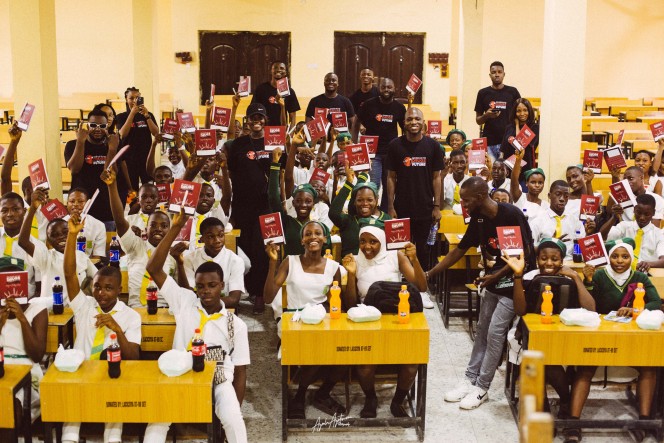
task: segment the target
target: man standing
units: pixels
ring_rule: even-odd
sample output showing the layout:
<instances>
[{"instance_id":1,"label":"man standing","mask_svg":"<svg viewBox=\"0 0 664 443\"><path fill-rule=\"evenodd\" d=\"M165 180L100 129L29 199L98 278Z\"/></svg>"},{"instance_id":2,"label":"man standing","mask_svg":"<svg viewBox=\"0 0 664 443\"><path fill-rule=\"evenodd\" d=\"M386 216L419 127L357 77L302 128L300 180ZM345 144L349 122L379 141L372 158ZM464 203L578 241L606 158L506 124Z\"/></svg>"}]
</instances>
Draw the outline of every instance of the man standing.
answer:
<instances>
[{"instance_id":1,"label":"man standing","mask_svg":"<svg viewBox=\"0 0 664 443\"><path fill-rule=\"evenodd\" d=\"M503 64L499 61L494 61L490 66L490 77L492 81L492 85L479 90L475 106L476 118L477 125L484 125L482 135L487 138L488 150L489 155L492 156L492 161L500 157L500 147L506 127L508 124L508 118L511 109L517 99L521 97L519 91L514 87L508 86L503 83L505 73Z\"/></svg>"},{"instance_id":2,"label":"man standing","mask_svg":"<svg viewBox=\"0 0 664 443\"><path fill-rule=\"evenodd\" d=\"M306 110L306 117L308 121L314 118L316 108L324 108L328 109L328 115L326 116L329 122L329 113L333 111L340 112L346 112L349 123L355 115L353 106L348 98L342 95L337 93L339 84L338 77L335 73L331 72L324 76L324 84L325 90L324 94L319 95L311 99Z\"/></svg>"},{"instance_id":3,"label":"man standing","mask_svg":"<svg viewBox=\"0 0 664 443\"><path fill-rule=\"evenodd\" d=\"M373 84L374 76L373 70L367 66L360 71L360 89L356 90L349 98L356 113L358 113L363 103L367 100L379 96L379 89Z\"/></svg>"},{"instance_id":4,"label":"man standing","mask_svg":"<svg viewBox=\"0 0 664 443\"><path fill-rule=\"evenodd\" d=\"M281 107L276 99L278 97L277 88L277 81L287 76L286 65L280 61L274 61L271 66L271 81L259 84L253 95L251 103L259 103L263 105L267 112L267 124L277 126L281 125ZM300 105L294 90L290 88L290 95L284 97L285 107L288 118L288 122L284 122L285 125L292 126L296 123L296 112L300 110Z\"/></svg>"},{"instance_id":5,"label":"man standing","mask_svg":"<svg viewBox=\"0 0 664 443\"><path fill-rule=\"evenodd\" d=\"M383 192L381 202L382 211L387 211L387 196L385 190L387 186L387 170L385 163L390 142L398 137L398 125L404 132L404 119L406 115L406 109L404 105L394 99L395 87L393 80L384 77L380 83L379 96L367 100L359 110L352 129L353 140L358 140L358 135L361 123L366 129L366 135L378 136L378 146L376 156L372 161L371 170L371 181L379 188L382 184Z\"/></svg>"},{"instance_id":6,"label":"man standing","mask_svg":"<svg viewBox=\"0 0 664 443\"><path fill-rule=\"evenodd\" d=\"M513 276L511 270L500 258L502 254L498 243L497 226L520 226L527 272L535 268L535 254L530 227L525 217L517 207L506 203L497 203L490 198L487 182L479 176L468 178L460 187L461 204L471 217L467 230L457 247L449 252L442 261L426 274L429 278L449 268L463 257L469 248L481 246L484 253L498 258L492 268L486 270L486 275L475 280L485 290L474 344L463 382L455 389L446 393L444 399L449 402L460 402L460 409L475 409L488 399L488 390L497 369L501 362L506 335L515 314L513 306L512 293L515 279L523 276Z\"/></svg>"}]
</instances>

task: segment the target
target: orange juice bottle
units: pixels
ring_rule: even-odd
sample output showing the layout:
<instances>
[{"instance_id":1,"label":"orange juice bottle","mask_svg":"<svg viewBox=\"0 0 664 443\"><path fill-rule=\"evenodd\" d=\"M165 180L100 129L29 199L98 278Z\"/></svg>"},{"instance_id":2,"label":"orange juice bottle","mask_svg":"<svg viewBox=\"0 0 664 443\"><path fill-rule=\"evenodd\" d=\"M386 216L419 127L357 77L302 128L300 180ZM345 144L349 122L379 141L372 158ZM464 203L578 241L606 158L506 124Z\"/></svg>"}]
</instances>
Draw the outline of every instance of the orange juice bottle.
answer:
<instances>
[{"instance_id":1,"label":"orange juice bottle","mask_svg":"<svg viewBox=\"0 0 664 443\"><path fill-rule=\"evenodd\" d=\"M643 283L637 283L637 287L634 291L634 297L632 319L636 320L638 316L642 313L645 307L645 301L644 299L645 295L645 291L643 287Z\"/></svg>"},{"instance_id":2,"label":"orange juice bottle","mask_svg":"<svg viewBox=\"0 0 664 443\"><path fill-rule=\"evenodd\" d=\"M331 260L334 260L334 258L332 254L330 249L326 249L325 252L324 257Z\"/></svg>"},{"instance_id":3,"label":"orange juice bottle","mask_svg":"<svg viewBox=\"0 0 664 443\"><path fill-rule=\"evenodd\" d=\"M553 294L551 291L551 286L546 284L545 289L542 293L541 316L541 320L542 324L551 324L552 322L553 305L552 302Z\"/></svg>"},{"instance_id":4,"label":"orange juice bottle","mask_svg":"<svg viewBox=\"0 0 664 443\"><path fill-rule=\"evenodd\" d=\"M398 314L398 324L404 324L409 323L410 315L409 292L406 285L402 285L399 293Z\"/></svg>"},{"instance_id":5,"label":"orange juice bottle","mask_svg":"<svg viewBox=\"0 0 664 443\"><path fill-rule=\"evenodd\" d=\"M331 298L330 296L330 319L336 319L340 318L341 310L341 300L340 295L341 289L338 285L338 281L333 281L333 285L330 289Z\"/></svg>"}]
</instances>

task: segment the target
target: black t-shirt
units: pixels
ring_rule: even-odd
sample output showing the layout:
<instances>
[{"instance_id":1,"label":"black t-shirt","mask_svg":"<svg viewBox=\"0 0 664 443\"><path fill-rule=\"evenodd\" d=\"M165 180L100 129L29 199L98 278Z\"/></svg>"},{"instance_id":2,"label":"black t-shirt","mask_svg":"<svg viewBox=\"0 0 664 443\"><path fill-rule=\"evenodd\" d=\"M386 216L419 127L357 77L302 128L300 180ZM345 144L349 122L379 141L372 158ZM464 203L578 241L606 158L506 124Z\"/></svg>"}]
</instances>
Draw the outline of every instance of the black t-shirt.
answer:
<instances>
[{"instance_id":1,"label":"black t-shirt","mask_svg":"<svg viewBox=\"0 0 664 443\"><path fill-rule=\"evenodd\" d=\"M371 90L364 92L360 89L356 90L349 98L354 108L355 112L359 114L362 104L369 99L379 96L379 91L376 86L372 86Z\"/></svg>"},{"instance_id":2,"label":"black t-shirt","mask_svg":"<svg viewBox=\"0 0 664 443\"><path fill-rule=\"evenodd\" d=\"M379 136L377 154L387 154L387 147L391 141L398 137L398 133L397 126L399 126L403 133L406 110L405 105L395 100L389 103L385 104L381 102L380 98L376 97L365 101L363 106L358 111L358 117L366 129L366 135L374 135Z\"/></svg>"},{"instance_id":3,"label":"black t-shirt","mask_svg":"<svg viewBox=\"0 0 664 443\"><path fill-rule=\"evenodd\" d=\"M496 217L492 219L482 215L471 215L471 220L465 233L458 246L461 250L480 246L490 255L498 257L502 255L499 244L496 227L501 226L520 226L524 250L524 256L526 263L526 270L534 269L535 259L531 230L525 217L520 209L513 205L505 203L498 203L498 211ZM501 279L497 284L488 287L489 291L512 298L513 282L511 275ZM493 275L505 266L504 260L498 259L488 273Z\"/></svg>"},{"instance_id":4,"label":"black t-shirt","mask_svg":"<svg viewBox=\"0 0 664 443\"><path fill-rule=\"evenodd\" d=\"M132 126L127 136L121 140L120 147L127 145L131 146L126 154L128 159L145 162L152 142L152 136L146 119L142 114L138 113L133 118ZM116 125L118 133L128 119L129 112L127 111L117 115L116 120ZM149 118L158 126L152 113L149 113Z\"/></svg>"},{"instance_id":5,"label":"black t-shirt","mask_svg":"<svg viewBox=\"0 0 664 443\"><path fill-rule=\"evenodd\" d=\"M433 175L434 171L441 171L444 165L444 158L438 143L425 135L419 142L409 142L405 136L394 138L387 148L387 169L396 172L396 181L394 207L399 217L408 217L415 220L420 219L426 219L431 217L434 202Z\"/></svg>"},{"instance_id":6,"label":"black t-shirt","mask_svg":"<svg viewBox=\"0 0 664 443\"><path fill-rule=\"evenodd\" d=\"M501 102L505 103L506 109L502 109L499 117L493 119L489 119L485 122L483 132L483 137L486 137L488 145L499 145L503 139L504 132L509 120L509 114L516 100L521 97L517 89L510 86L505 85L500 89L495 89L490 86L479 90L477 96L476 104L474 109L476 113L483 113L487 110L493 108L492 103Z\"/></svg>"},{"instance_id":7,"label":"black t-shirt","mask_svg":"<svg viewBox=\"0 0 664 443\"><path fill-rule=\"evenodd\" d=\"M348 98L338 93L334 98L329 98L322 94L311 99L307 107L305 115L312 118L315 116L315 108L325 108L332 109L337 108L341 112L346 112L348 121L355 115L354 107ZM329 121L329 114L328 119Z\"/></svg>"},{"instance_id":8,"label":"black t-shirt","mask_svg":"<svg viewBox=\"0 0 664 443\"><path fill-rule=\"evenodd\" d=\"M258 86L253 94L251 103L260 103L264 105L266 109L268 117L268 125L278 126L281 125L280 120L281 107L275 102L275 98L277 95L277 89L268 82L266 82L259 85ZM287 114L301 110L295 91L290 87L290 95L285 97L284 96L285 109Z\"/></svg>"},{"instance_id":9,"label":"black t-shirt","mask_svg":"<svg viewBox=\"0 0 664 443\"><path fill-rule=\"evenodd\" d=\"M522 173L520 179L523 178L523 172L524 172L535 167L536 152L539 142L539 126L537 123L533 123L528 127L535 133L535 137L525 149L523 160L527 163L522 169ZM505 130L505 131L501 145L500 150L503 154L503 158L508 158L515 154L515 148L509 141L509 137L513 137L516 136L516 127L514 123L509 123Z\"/></svg>"},{"instance_id":10,"label":"black t-shirt","mask_svg":"<svg viewBox=\"0 0 664 443\"><path fill-rule=\"evenodd\" d=\"M92 207L89 212L92 216L104 222L113 220L113 218L110 207L107 185L101 180L100 176L103 171L108 149L107 144L93 144L86 140L84 151L84 161L82 166L78 173L72 175L71 188L81 187L86 190L90 198L98 188L100 191ZM127 190L127 185L122 174L118 173L117 182L121 201L126 200ZM76 140L70 140L65 147L64 153L65 163L70 160L74 152L76 144ZM118 160L118 168L124 160Z\"/></svg>"}]
</instances>

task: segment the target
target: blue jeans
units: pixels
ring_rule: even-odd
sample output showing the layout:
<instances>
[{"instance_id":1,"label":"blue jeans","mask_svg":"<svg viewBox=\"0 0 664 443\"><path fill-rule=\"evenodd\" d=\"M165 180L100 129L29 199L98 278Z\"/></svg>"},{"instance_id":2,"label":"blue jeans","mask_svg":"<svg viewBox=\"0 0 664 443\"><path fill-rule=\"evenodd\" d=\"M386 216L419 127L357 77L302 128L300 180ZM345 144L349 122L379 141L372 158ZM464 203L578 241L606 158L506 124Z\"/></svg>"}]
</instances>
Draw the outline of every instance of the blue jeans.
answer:
<instances>
[{"instance_id":1,"label":"blue jeans","mask_svg":"<svg viewBox=\"0 0 664 443\"><path fill-rule=\"evenodd\" d=\"M380 203L380 209L385 212L387 212L387 169L385 164L386 158L386 154L377 154L371 162L370 181L375 184L378 190L382 185L382 197Z\"/></svg>"},{"instance_id":2,"label":"blue jeans","mask_svg":"<svg viewBox=\"0 0 664 443\"><path fill-rule=\"evenodd\" d=\"M492 162L499 158L501 153L500 150L501 145L499 144L495 144L497 145L489 145L488 148L488 153L492 161Z\"/></svg>"}]
</instances>

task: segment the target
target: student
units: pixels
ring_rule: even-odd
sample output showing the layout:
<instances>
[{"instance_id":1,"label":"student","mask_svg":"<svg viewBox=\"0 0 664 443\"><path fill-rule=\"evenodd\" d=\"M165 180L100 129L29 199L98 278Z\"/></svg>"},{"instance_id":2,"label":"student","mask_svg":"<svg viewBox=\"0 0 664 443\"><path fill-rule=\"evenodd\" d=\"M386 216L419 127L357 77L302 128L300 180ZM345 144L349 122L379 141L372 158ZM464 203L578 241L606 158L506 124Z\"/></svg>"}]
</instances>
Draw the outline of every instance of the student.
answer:
<instances>
[{"instance_id":1,"label":"student","mask_svg":"<svg viewBox=\"0 0 664 443\"><path fill-rule=\"evenodd\" d=\"M64 273L63 265L65 242L67 238L67 221L57 218L48 223L47 229L47 244L31 236L31 226L34 215L41 205L45 204L48 200L46 191L38 189L33 192L31 205L24 219L18 239L18 245L25 251L28 264L41 272L41 297L52 297L52 288L56 276L62 277ZM87 286L86 279L92 279L96 273L96 269L86 254L77 250L75 263L73 267L77 276L80 285ZM63 288L63 296L65 304L69 304L69 294L66 288ZM52 249L47 248L48 243Z\"/></svg>"},{"instance_id":2,"label":"student","mask_svg":"<svg viewBox=\"0 0 664 443\"><path fill-rule=\"evenodd\" d=\"M338 93L339 80L337 74L330 72L324 76L324 82L325 92L311 99L308 105L305 113L307 121L312 120L315 116L315 108L322 108L331 109L338 108L340 112L346 112L348 122L352 121L355 114L353 106L348 98ZM329 120L329 111L327 116L324 116Z\"/></svg>"},{"instance_id":3,"label":"student","mask_svg":"<svg viewBox=\"0 0 664 443\"><path fill-rule=\"evenodd\" d=\"M638 152L634 155L634 165L640 167L644 173L644 186L646 190L658 195L662 196L662 183L657 178L657 176L653 166L655 154L648 151L643 150Z\"/></svg>"},{"instance_id":4,"label":"student","mask_svg":"<svg viewBox=\"0 0 664 443\"><path fill-rule=\"evenodd\" d=\"M452 209L454 213L460 215L462 212L460 202L460 187L470 176L465 174L467 163L466 154L459 149L454 149L450 154L450 156L446 163L446 167L442 169L443 180L444 209Z\"/></svg>"},{"instance_id":5,"label":"student","mask_svg":"<svg viewBox=\"0 0 664 443\"><path fill-rule=\"evenodd\" d=\"M656 203L654 215L651 222L658 228L662 219L664 219L664 198L645 189L644 184L644 174L642 169L637 166L627 167L623 176L623 179L627 180L633 193L636 197L647 194L652 196ZM607 212L619 216L620 220L625 221L630 221L634 219L634 207L623 208L611 198L607 205ZM617 219L615 216L612 220ZM611 173L615 175L614 171Z\"/></svg>"},{"instance_id":6,"label":"student","mask_svg":"<svg viewBox=\"0 0 664 443\"><path fill-rule=\"evenodd\" d=\"M491 191L495 189L504 189L509 192L511 185L511 180L508 178L506 178L507 174L507 170L503 160L501 159L496 159L493 163L491 167L491 174L492 180L488 181L489 190Z\"/></svg>"},{"instance_id":7,"label":"student","mask_svg":"<svg viewBox=\"0 0 664 443\"><path fill-rule=\"evenodd\" d=\"M173 349L190 349L195 329L200 329L206 346L206 360L217 362L214 381L215 413L221 422L229 443L238 443L247 442L246 427L242 416L241 407L245 394L247 366L251 363L247 327L241 319L226 309L222 297L225 284L224 279L224 272L219 264L214 262L204 262L195 271L195 284L196 292L180 287L164 270L171 245L186 222L187 216L182 212L173 216L173 224L160 242L147 264L146 270L160 289L176 319L176 327L173 343ZM144 437L146 443L165 442L170 423L149 424Z\"/></svg>"},{"instance_id":8,"label":"student","mask_svg":"<svg viewBox=\"0 0 664 443\"><path fill-rule=\"evenodd\" d=\"M4 257L12 257L22 260L24 270L28 270L29 290L30 297L36 296L39 289L38 285L35 280L40 281L40 278L36 278L35 270L33 266L28 266L28 255L24 249L18 244L19 236L26 212L23 198L16 193L12 192L4 193L0 199L0 220L3 224L0 228L0 247ZM31 232L34 230L31 225Z\"/></svg>"},{"instance_id":9,"label":"student","mask_svg":"<svg viewBox=\"0 0 664 443\"><path fill-rule=\"evenodd\" d=\"M596 306L596 313L607 314L612 311L617 311L617 315L627 317L632 316L631 300L624 300L627 292L633 290L633 286L638 283L642 283L645 290L645 309L652 310L660 310L662 303L657 290L645 273L632 270L631 263L634 259L634 240L630 238L624 238L616 241L606 242L606 247L609 257L609 265L603 268L597 269L589 265L585 266L583 272ZM571 393L570 419L579 419L590 390L590 385L596 370L596 366L577 366L576 374ZM656 382L656 368L650 367L638 367L639 377L637 384L637 394L639 419L646 419L650 417ZM581 441L581 430L577 428L565 429L566 442Z\"/></svg>"},{"instance_id":10,"label":"student","mask_svg":"<svg viewBox=\"0 0 664 443\"><path fill-rule=\"evenodd\" d=\"M584 170L579 166L574 166L569 166L566 171L566 180L570 188L569 199L568 203L566 207L566 212L572 217L579 218L580 213L581 195L593 195L592 181L594 177L594 173L588 169Z\"/></svg>"},{"instance_id":11,"label":"student","mask_svg":"<svg viewBox=\"0 0 664 443\"><path fill-rule=\"evenodd\" d=\"M467 137L464 131L457 129L453 129L448 132L445 141L446 145L450 146L451 151L458 150L463 150L467 144Z\"/></svg>"},{"instance_id":12,"label":"student","mask_svg":"<svg viewBox=\"0 0 664 443\"><path fill-rule=\"evenodd\" d=\"M106 114L108 127L107 130L109 134L114 134L117 130L117 124L116 120L117 115L114 109L111 105L104 103L100 103L94 106L93 110L100 110Z\"/></svg>"},{"instance_id":13,"label":"student","mask_svg":"<svg viewBox=\"0 0 664 443\"><path fill-rule=\"evenodd\" d=\"M519 180L521 173L521 161L525 151L522 151L516 154L515 164L511 173L510 190L515 206L522 210L528 219L537 217L542 211L549 208L549 202L540 198L541 193L544 189L545 177L544 171L539 168L532 168L524 172L523 176L526 186L527 192L523 194Z\"/></svg>"},{"instance_id":14,"label":"student","mask_svg":"<svg viewBox=\"0 0 664 443\"><path fill-rule=\"evenodd\" d=\"M561 240L566 246L567 251L566 260L572 260L573 241L579 237L576 233L578 231L581 236L586 233L586 229L578 217L574 217L565 211L568 202L570 191L568 184L562 180L556 180L551 185L548 196L550 207L540 212L535 218L529 219L529 222L535 244L537 245L545 238L555 238Z\"/></svg>"},{"instance_id":15,"label":"student","mask_svg":"<svg viewBox=\"0 0 664 443\"><path fill-rule=\"evenodd\" d=\"M524 274L525 264L522 253L519 257L510 257L504 250L502 258L510 267L514 273L514 281L513 298L515 315L523 316L527 313L541 314L541 284L549 284L554 295L553 302L553 314L559 314L563 309L581 307L591 311L595 311L595 302L585 286L583 280L577 272L568 267L563 265L563 260L566 255L566 245L558 239L548 238L542 240L537 249L537 269ZM546 365L545 370L545 379L556 391L560 400L558 418L564 419L568 417L571 397L570 387L565 370L561 365ZM547 278L559 276L569 280L567 284L569 291L566 298L562 298L561 287L565 282L547 279Z\"/></svg>"},{"instance_id":16,"label":"student","mask_svg":"<svg viewBox=\"0 0 664 443\"><path fill-rule=\"evenodd\" d=\"M386 240L383 223L372 218L359 220L362 225L359 233L360 245L360 252L356 255L349 254L343 257L343 265L348 273L348 281L346 290L355 303L362 303L371 285L378 281L387 281L402 282L402 276L409 282L415 284L420 292L427 291L427 284L424 272L418 260L415 245L408 243L403 251L386 251ZM403 405L404 400L413 385L419 365L415 364L405 364L399 366L396 390L389 409L394 417L409 417ZM378 402L375 390L375 374L377 365L359 365L357 369L360 385L365 395L364 407L360 413L360 418L375 418Z\"/></svg>"},{"instance_id":17,"label":"student","mask_svg":"<svg viewBox=\"0 0 664 443\"><path fill-rule=\"evenodd\" d=\"M106 256L106 230L104 224L89 214L85 218L85 226L84 233L86 240L86 247L85 254L89 257L98 259ZM74 188L69 191L67 202L67 209L70 215L75 214L80 217L83 210L89 198L86 190L82 188Z\"/></svg>"},{"instance_id":18,"label":"student","mask_svg":"<svg viewBox=\"0 0 664 443\"><path fill-rule=\"evenodd\" d=\"M154 183L157 184L169 184L169 185L173 183L175 178L174 177L173 172L167 165L162 165L154 169Z\"/></svg>"},{"instance_id":19,"label":"student","mask_svg":"<svg viewBox=\"0 0 664 443\"><path fill-rule=\"evenodd\" d=\"M127 221L132 228L144 241L146 237L146 229L149 217L158 209L157 207L159 203L159 192L155 184L150 182L141 185L138 192L138 203L139 211L136 213L127 215Z\"/></svg>"},{"instance_id":20,"label":"student","mask_svg":"<svg viewBox=\"0 0 664 443\"><path fill-rule=\"evenodd\" d=\"M511 204L512 202L511 196L507 190L499 188L493 190L490 195L493 200L499 203L506 203Z\"/></svg>"},{"instance_id":21,"label":"student","mask_svg":"<svg viewBox=\"0 0 664 443\"><path fill-rule=\"evenodd\" d=\"M200 226L208 218L215 218L219 220L223 223L228 223L228 218L220 205L214 208L215 202L214 188L208 183L202 183L198 202L195 213L193 217L189 246L189 250L202 248L204 244L200 241L202 234ZM226 205L230 205L230 191L226 199Z\"/></svg>"},{"instance_id":22,"label":"student","mask_svg":"<svg viewBox=\"0 0 664 443\"><path fill-rule=\"evenodd\" d=\"M509 140L511 137L515 137L522 129L525 124L535 133L535 138L526 146L522 150L522 158L527 164L521 169L525 172L536 167L537 161L537 156L536 152L539 142L539 125L535 119L535 113L529 100L525 98L518 98L515 102L511 109L509 117L509 122L505 130L500 149L502 158L506 159L515 154L516 150ZM519 176L518 181L523 182L525 177Z\"/></svg>"}]
</instances>

